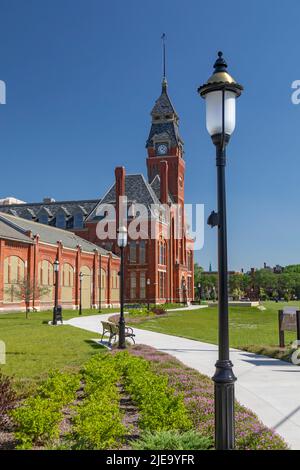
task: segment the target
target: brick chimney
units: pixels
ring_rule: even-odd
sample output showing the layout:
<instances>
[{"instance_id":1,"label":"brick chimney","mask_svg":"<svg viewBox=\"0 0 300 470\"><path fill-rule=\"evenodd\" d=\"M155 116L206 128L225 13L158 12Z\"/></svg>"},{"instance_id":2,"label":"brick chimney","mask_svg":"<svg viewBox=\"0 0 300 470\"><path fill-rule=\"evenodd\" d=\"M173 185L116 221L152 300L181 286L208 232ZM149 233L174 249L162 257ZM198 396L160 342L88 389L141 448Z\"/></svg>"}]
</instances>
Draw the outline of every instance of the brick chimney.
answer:
<instances>
[{"instance_id":1,"label":"brick chimney","mask_svg":"<svg viewBox=\"0 0 300 470\"><path fill-rule=\"evenodd\" d=\"M120 228L119 227L119 214L120 216L119 197L121 196L125 196L125 167L116 167L115 170L115 177L116 197L116 229Z\"/></svg>"},{"instance_id":2,"label":"brick chimney","mask_svg":"<svg viewBox=\"0 0 300 470\"><path fill-rule=\"evenodd\" d=\"M168 165L167 161L161 161L160 164L160 200L162 204L167 204L168 202Z\"/></svg>"}]
</instances>

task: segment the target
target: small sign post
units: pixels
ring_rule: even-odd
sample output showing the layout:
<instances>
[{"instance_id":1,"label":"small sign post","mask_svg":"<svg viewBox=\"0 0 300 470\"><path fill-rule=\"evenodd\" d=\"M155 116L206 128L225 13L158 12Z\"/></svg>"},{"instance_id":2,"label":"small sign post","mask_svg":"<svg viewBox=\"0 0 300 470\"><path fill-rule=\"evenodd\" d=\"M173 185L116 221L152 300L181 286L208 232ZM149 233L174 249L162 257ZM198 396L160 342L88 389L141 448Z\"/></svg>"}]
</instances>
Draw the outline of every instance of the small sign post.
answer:
<instances>
[{"instance_id":1,"label":"small sign post","mask_svg":"<svg viewBox=\"0 0 300 470\"><path fill-rule=\"evenodd\" d=\"M279 345L281 348L285 348L284 331L296 331L297 335L297 340L300 341L300 309L297 307L287 307L282 310L278 310L279 333Z\"/></svg>"}]
</instances>

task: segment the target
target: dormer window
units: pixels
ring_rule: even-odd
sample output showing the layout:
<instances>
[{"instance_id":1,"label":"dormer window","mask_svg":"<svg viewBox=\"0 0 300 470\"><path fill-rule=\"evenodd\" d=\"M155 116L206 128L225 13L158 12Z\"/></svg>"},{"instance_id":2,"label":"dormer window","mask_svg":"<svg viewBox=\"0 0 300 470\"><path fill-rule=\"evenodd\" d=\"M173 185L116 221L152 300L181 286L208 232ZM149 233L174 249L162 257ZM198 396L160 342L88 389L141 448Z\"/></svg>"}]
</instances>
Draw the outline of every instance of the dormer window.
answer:
<instances>
[{"instance_id":1,"label":"dormer window","mask_svg":"<svg viewBox=\"0 0 300 470\"><path fill-rule=\"evenodd\" d=\"M80 212L76 213L75 212L74 219L74 228L82 228L83 226L83 214Z\"/></svg>"},{"instance_id":2,"label":"dormer window","mask_svg":"<svg viewBox=\"0 0 300 470\"><path fill-rule=\"evenodd\" d=\"M44 213L40 215L39 218L39 223L40 223L48 225L48 221L49 219L47 214L45 213Z\"/></svg>"},{"instance_id":3,"label":"dormer window","mask_svg":"<svg viewBox=\"0 0 300 470\"><path fill-rule=\"evenodd\" d=\"M56 227L60 228L65 229L66 225L66 221L65 214L64 214L61 212L56 215Z\"/></svg>"}]
</instances>

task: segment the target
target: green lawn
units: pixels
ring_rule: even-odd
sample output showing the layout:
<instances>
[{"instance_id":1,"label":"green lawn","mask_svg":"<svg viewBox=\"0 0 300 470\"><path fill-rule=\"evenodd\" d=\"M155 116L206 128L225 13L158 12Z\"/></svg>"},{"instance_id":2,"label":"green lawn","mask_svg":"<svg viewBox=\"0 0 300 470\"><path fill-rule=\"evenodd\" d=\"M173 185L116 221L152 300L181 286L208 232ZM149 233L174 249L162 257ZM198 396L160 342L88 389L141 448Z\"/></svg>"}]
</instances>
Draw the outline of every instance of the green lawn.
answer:
<instances>
[{"instance_id":1,"label":"green lawn","mask_svg":"<svg viewBox=\"0 0 300 470\"><path fill-rule=\"evenodd\" d=\"M51 369L55 368L63 370L77 370L82 364L86 362L93 353L99 351L100 347L92 339L100 337L100 335L69 326L50 326L46 323L52 319L52 312L42 312L38 313L30 313L27 320L24 313L18 313L0 314L0 339L6 343L6 365L0 365L0 371L5 374L14 376L19 387L25 390L32 385L44 378ZM64 319L68 319L78 315L76 310L64 311ZM97 314L98 310L84 310L83 315ZM113 312L117 310L103 310L103 313L109 311Z\"/></svg>"},{"instance_id":2,"label":"green lawn","mask_svg":"<svg viewBox=\"0 0 300 470\"><path fill-rule=\"evenodd\" d=\"M252 345L278 345L278 309L288 305L285 303L265 302L266 311L261 311L254 307L230 307L230 343L232 347L240 348ZM218 324L218 320L217 307L207 307L209 308L189 311L169 312L168 316L160 317L155 317L138 324L136 327L197 340L217 344ZM286 343L295 339L296 337L294 332L286 332ZM296 302L291 302L290 305L300 305Z\"/></svg>"}]
</instances>

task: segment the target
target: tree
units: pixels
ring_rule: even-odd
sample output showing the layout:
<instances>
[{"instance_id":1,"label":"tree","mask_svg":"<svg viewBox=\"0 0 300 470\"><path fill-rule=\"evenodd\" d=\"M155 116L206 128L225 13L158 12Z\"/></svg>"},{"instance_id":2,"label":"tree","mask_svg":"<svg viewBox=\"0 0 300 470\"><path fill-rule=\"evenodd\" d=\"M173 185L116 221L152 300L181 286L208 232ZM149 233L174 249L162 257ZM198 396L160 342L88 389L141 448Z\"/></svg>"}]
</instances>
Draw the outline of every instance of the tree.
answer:
<instances>
[{"instance_id":1,"label":"tree","mask_svg":"<svg viewBox=\"0 0 300 470\"><path fill-rule=\"evenodd\" d=\"M23 280L17 283L13 283L9 288L5 289L5 292L15 298L21 301L24 301L25 305L25 309L26 319L28 318L28 314L31 301L40 299L44 295L48 294L50 290L48 287L38 285L29 279L25 278Z\"/></svg>"}]
</instances>

